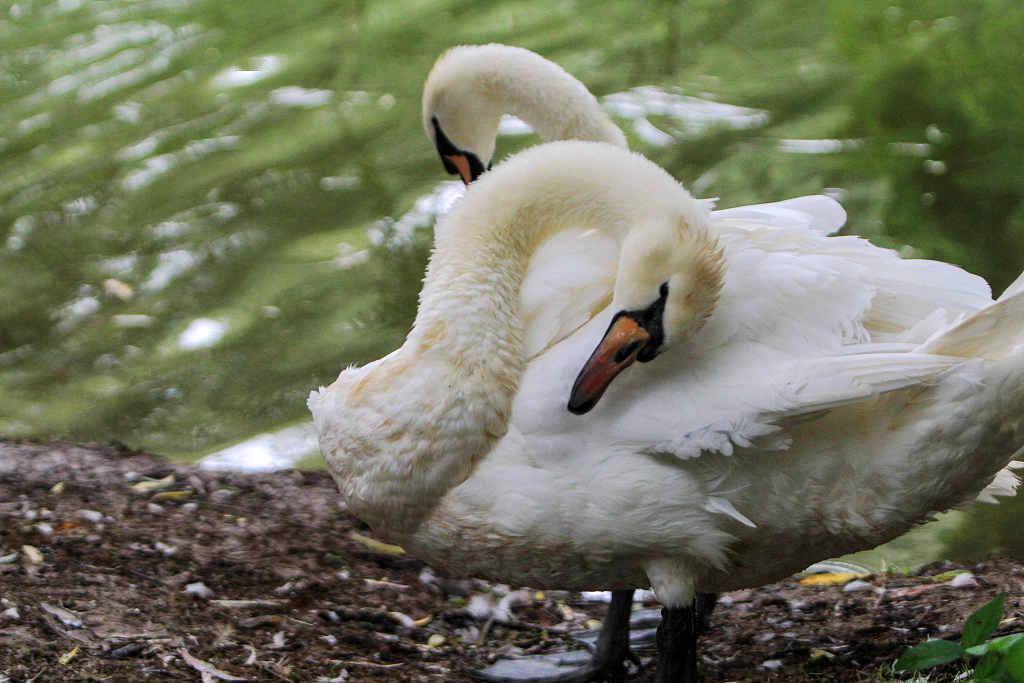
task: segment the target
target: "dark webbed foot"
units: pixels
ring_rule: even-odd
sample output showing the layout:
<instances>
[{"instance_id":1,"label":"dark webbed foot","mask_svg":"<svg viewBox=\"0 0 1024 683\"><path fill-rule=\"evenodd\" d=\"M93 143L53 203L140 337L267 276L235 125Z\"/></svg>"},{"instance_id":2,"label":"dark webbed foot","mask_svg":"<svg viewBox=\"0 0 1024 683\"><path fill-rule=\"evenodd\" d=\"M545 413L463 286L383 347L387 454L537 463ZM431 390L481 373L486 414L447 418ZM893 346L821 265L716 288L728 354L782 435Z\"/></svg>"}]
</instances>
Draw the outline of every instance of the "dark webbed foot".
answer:
<instances>
[{"instance_id":1,"label":"dark webbed foot","mask_svg":"<svg viewBox=\"0 0 1024 683\"><path fill-rule=\"evenodd\" d=\"M484 670L471 673L473 678L490 683L589 683L595 681L621 682L626 678L626 659L632 657L630 650L630 621L633 590L614 591L599 635L591 653L580 651L502 660Z\"/></svg>"},{"instance_id":2,"label":"dark webbed foot","mask_svg":"<svg viewBox=\"0 0 1024 683\"><path fill-rule=\"evenodd\" d=\"M657 643L657 681L664 683L697 683L697 638L708 631L712 612L718 599L716 594L697 594L692 607L669 610L644 610L632 612L632 591L614 591L600 633L583 633L576 639L593 652L577 651L501 660L484 670L472 673L473 678L490 683L588 683L600 681L620 682L625 680L627 659L639 665L639 660L634 652L651 652Z\"/></svg>"}]
</instances>

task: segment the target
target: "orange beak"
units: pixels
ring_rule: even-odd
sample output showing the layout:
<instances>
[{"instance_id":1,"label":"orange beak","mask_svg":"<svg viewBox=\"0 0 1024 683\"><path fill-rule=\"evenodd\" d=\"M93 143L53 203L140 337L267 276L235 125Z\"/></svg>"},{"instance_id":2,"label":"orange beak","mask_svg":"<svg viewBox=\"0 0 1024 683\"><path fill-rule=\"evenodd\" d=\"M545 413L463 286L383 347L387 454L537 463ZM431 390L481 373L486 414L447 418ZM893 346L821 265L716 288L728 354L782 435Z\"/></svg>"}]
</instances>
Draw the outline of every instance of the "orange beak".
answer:
<instances>
[{"instance_id":1,"label":"orange beak","mask_svg":"<svg viewBox=\"0 0 1024 683\"><path fill-rule=\"evenodd\" d=\"M607 388L618 374L635 362L637 355L651 339L651 335L632 317L620 314L614 318L604 336L582 369L574 384L567 409L574 414L581 415L590 411L597 403Z\"/></svg>"},{"instance_id":2,"label":"orange beak","mask_svg":"<svg viewBox=\"0 0 1024 683\"><path fill-rule=\"evenodd\" d=\"M467 186L471 183L473 179L469 162L466 156L462 154L456 154L454 155L445 155L445 158L455 166L464 182Z\"/></svg>"}]
</instances>

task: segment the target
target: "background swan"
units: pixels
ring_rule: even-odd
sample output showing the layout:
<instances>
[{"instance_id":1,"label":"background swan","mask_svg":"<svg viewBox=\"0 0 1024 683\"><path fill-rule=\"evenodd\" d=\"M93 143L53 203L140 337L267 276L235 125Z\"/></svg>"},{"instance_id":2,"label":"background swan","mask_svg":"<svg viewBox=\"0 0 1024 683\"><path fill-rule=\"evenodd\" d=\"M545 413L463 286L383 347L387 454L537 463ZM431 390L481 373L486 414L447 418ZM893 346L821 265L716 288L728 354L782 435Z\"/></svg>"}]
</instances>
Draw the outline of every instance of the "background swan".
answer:
<instances>
[{"instance_id":1,"label":"background swan","mask_svg":"<svg viewBox=\"0 0 1024 683\"><path fill-rule=\"evenodd\" d=\"M467 184L477 178L491 164L501 117L506 114L515 115L531 126L543 142L571 139L604 142L625 148L627 144L624 134L608 116L586 86L555 63L527 49L499 44L459 46L446 51L436 62L425 82L422 101L423 125L428 136L435 145L449 173L460 176Z\"/></svg>"},{"instance_id":2,"label":"background swan","mask_svg":"<svg viewBox=\"0 0 1024 683\"><path fill-rule=\"evenodd\" d=\"M628 588L651 585L669 609L689 604L695 592L729 590L777 579L818 560L884 543L939 510L967 501L989 483L1024 442L1020 423L1024 399L1020 280L994 305L984 280L941 262L903 260L856 237L826 237L808 230L734 219L710 220L707 209L652 163L609 145L563 141L525 151L475 183L439 229L415 324L403 346L377 362L343 371L335 383L309 397L323 452L350 509L384 536L446 571L496 578L508 583L565 588ZM539 335L520 314L520 291L531 256L566 226L586 229L605 245L617 245L616 276L604 284L609 302L576 329L560 326ZM581 418L565 409L576 378L618 313L650 308L662 296L666 333L657 358L625 371L591 412ZM564 299L602 283L596 279L561 292Z\"/></svg>"}]
</instances>

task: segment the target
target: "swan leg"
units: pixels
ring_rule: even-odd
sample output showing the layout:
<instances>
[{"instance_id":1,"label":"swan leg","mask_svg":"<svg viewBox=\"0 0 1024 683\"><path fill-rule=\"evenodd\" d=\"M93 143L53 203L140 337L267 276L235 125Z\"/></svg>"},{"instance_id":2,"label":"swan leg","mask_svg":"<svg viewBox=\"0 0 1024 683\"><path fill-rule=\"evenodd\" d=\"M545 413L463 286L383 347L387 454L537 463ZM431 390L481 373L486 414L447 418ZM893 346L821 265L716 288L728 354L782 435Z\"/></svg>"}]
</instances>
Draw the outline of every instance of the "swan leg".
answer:
<instances>
[{"instance_id":1,"label":"swan leg","mask_svg":"<svg viewBox=\"0 0 1024 683\"><path fill-rule=\"evenodd\" d=\"M658 657L657 662L656 683L697 683L698 679L697 650L698 638L710 628L710 618L717 601L717 594L698 593L690 606L677 608L662 608L662 620L657 630Z\"/></svg>"},{"instance_id":2,"label":"swan leg","mask_svg":"<svg viewBox=\"0 0 1024 683\"><path fill-rule=\"evenodd\" d=\"M483 671L470 672L474 679L491 683L589 683L599 681L620 682L625 680L626 671L625 660L632 655L629 648L630 620L634 590L612 591L612 598L602 624L602 628L590 660L577 668L551 673L536 673L537 665L532 661L537 658L526 658L515 660L506 660ZM547 668L563 668L548 663Z\"/></svg>"}]
</instances>

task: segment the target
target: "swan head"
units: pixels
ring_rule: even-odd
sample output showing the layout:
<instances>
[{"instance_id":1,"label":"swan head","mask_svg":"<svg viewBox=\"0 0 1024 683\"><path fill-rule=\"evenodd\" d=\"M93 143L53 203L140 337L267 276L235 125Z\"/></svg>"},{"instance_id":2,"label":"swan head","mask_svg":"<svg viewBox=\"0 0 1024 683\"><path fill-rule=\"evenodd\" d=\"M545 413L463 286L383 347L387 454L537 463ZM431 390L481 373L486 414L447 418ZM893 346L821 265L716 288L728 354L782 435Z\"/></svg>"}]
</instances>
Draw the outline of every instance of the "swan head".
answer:
<instances>
[{"instance_id":1,"label":"swan head","mask_svg":"<svg viewBox=\"0 0 1024 683\"><path fill-rule=\"evenodd\" d=\"M491 167L501 115L512 114L522 119L533 128L542 140L575 139L607 142L623 148L627 147L624 135L605 113L596 99L583 84L555 63L529 50L500 44L458 46L447 51L438 59L425 82L422 103L422 121L426 134L435 147L447 172L461 177L467 185Z\"/></svg>"},{"instance_id":2,"label":"swan head","mask_svg":"<svg viewBox=\"0 0 1024 683\"><path fill-rule=\"evenodd\" d=\"M680 219L672 224L633 230L624 241L611 306L615 313L604 335L578 375L571 393L567 409L575 414L585 414L595 406L615 377L635 362L649 363L666 350L688 339L701 328L714 309L723 283L724 259L717 242L709 237L704 224L694 225Z\"/></svg>"},{"instance_id":3,"label":"swan head","mask_svg":"<svg viewBox=\"0 0 1024 683\"><path fill-rule=\"evenodd\" d=\"M489 46L463 46L449 50L440 57L430 73L424 87L422 106L423 124L427 136L434 145L445 169L450 175L458 175L467 185L478 178L489 166L494 152L502 110L486 80L477 59L496 59L489 51L480 55L480 48Z\"/></svg>"}]
</instances>

